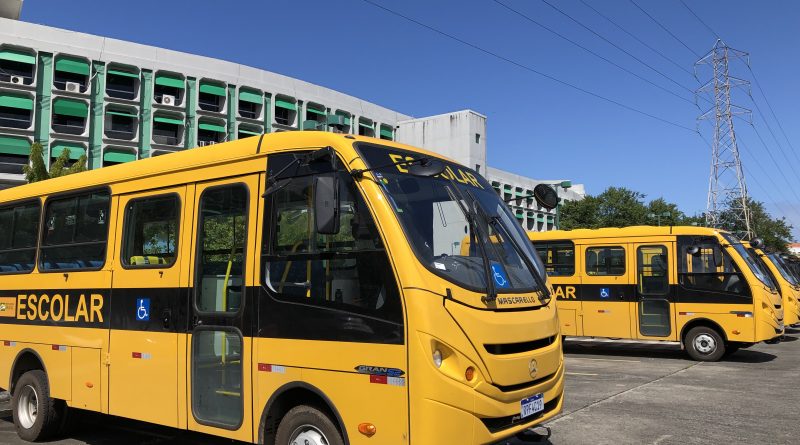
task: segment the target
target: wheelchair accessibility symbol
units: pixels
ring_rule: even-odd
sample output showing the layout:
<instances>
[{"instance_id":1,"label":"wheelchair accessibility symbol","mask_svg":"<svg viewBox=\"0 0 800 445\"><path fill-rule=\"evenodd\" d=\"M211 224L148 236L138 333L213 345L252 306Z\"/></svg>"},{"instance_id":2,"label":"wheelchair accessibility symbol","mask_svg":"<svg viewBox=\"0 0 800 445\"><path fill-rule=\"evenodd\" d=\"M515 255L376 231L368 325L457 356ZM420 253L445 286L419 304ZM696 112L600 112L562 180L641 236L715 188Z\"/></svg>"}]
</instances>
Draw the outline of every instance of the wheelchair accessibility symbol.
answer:
<instances>
[{"instance_id":1,"label":"wheelchair accessibility symbol","mask_svg":"<svg viewBox=\"0 0 800 445\"><path fill-rule=\"evenodd\" d=\"M504 270L502 266L498 264L492 264L491 267L494 281L496 286L500 288L505 288L509 287L509 282Z\"/></svg>"},{"instance_id":2,"label":"wheelchair accessibility symbol","mask_svg":"<svg viewBox=\"0 0 800 445\"><path fill-rule=\"evenodd\" d=\"M600 291L600 297L603 298L609 298L610 296L610 289L608 288L601 288Z\"/></svg>"},{"instance_id":3,"label":"wheelchair accessibility symbol","mask_svg":"<svg viewBox=\"0 0 800 445\"><path fill-rule=\"evenodd\" d=\"M136 300L136 319L139 321L149 321L150 313L150 298L140 298Z\"/></svg>"}]
</instances>

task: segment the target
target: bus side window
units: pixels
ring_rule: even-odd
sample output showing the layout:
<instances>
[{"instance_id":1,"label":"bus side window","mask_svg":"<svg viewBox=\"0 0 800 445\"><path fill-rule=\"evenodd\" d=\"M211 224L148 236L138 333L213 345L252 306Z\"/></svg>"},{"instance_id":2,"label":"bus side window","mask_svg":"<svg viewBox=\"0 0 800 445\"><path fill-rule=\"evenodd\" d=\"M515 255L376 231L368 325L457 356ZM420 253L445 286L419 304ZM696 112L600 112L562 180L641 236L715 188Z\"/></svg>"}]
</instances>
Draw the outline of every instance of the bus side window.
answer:
<instances>
[{"instance_id":1,"label":"bus side window","mask_svg":"<svg viewBox=\"0 0 800 445\"><path fill-rule=\"evenodd\" d=\"M196 261L196 301L197 309L202 312L238 312L242 302L244 287L243 277L245 248L247 235L248 190L242 183L206 189L201 197L198 221L199 230L198 237L198 248Z\"/></svg>"},{"instance_id":2,"label":"bus side window","mask_svg":"<svg viewBox=\"0 0 800 445\"><path fill-rule=\"evenodd\" d=\"M610 247L589 247L586 251L586 269L587 275L594 276L620 276L625 274L625 249L620 246L614 246Z\"/></svg>"},{"instance_id":3,"label":"bus side window","mask_svg":"<svg viewBox=\"0 0 800 445\"><path fill-rule=\"evenodd\" d=\"M262 256L263 271L262 284L280 301L305 304L353 313L358 313L397 323L402 323L402 311L396 282L376 226L351 176L344 172L339 172L340 228L338 234L324 235L315 232L313 209L313 175L294 177L286 186L269 196L266 207L272 210L265 215L265 237ZM353 330L363 330L364 336L369 328L354 326ZM297 306L287 306L288 310Z\"/></svg>"},{"instance_id":4,"label":"bus side window","mask_svg":"<svg viewBox=\"0 0 800 445\"><path fill-rule=\"evenodd\" d=\"M41 210L40 202L38 200L0 209L0 248L0 273L10 273L31 272L34 267L39 228L39 222Z\"/></svg>"},{"instance_id":5,"label":"bus side window","mask_svg":"<svg viewBox=\"0 0 800 445\"><path fill-rule=\"evenodd\" d=\"M682 236L679 243L680 260L679 265L679 281L681 285L687 288L707 291L724 292L746 295L750 291L744 279L735 264L727 253L723 250L715 239L704 239L698 240L688 237L684 240ZM697 253L693 254L688 250L694 246L698 247ZM722 264L716 264L714 258L722 258Z\"/></svg>"},{"instance_id":6,"label":"bus side window","mask_svg":"<svg viewBox=\"0 0 800 445\"><path fill-rule=\"evenodd\" d=\"M664 246L642 246L637 249L638 261L638 282L640 295L663 295L667 294L669 290L668 266L667 248Z\"/></svg>"},{"instance_id":7,"label":"bus side window","mask_svg":"<svg viewBox=\"0 0 800 445\"><path fill-rule=\"evenodd\" d=\"M171 267L175 262L178 236L179 216L180 203L177 195L167 195L142 198L128 201L124 223L124 233L121 259L123 264L130 267Z\"/></svg>"},{"instance_id":8,"label":"bus side window","mask_svg":"<svg viewBox=\"0 0 800 445\"><path fill-rule=\"evenodd\" d=\"M575 249L574 244L570 241L555 241L557 242L537 243L533 244L546 267L547 274L550 276L570 276L574 275L575 269Z\"/></svg>"},{"instance_id":9,"label":"bus side window","mask_svg":"<svg viewBox=\"0 0 800 445\"><path fill-rule=\"evenodd\" d=\"M109 191L96 191L62 198L48 199L46 203L43 236L40 251L40 269L45 271L54 270L99 269L105 262L105 257L108 232L108 222L110 199Z\"/></svg>"}]
</instances>

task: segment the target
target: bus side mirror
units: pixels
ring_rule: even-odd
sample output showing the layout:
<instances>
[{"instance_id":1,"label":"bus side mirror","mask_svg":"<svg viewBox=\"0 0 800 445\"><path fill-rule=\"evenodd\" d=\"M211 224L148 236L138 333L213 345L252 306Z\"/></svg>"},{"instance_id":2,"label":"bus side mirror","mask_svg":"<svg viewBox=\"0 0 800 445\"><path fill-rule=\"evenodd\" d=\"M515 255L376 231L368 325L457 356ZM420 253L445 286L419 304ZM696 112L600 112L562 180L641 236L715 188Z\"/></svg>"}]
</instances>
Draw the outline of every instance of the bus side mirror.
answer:
<instances>
[{"instance_id":1,"label":"bus side mirror","mask_svg":"<svg viewBox=\"0 0 800 445\"><path fill-rule=\"evenodd\" d=\"M759 238L755 238L749 242L754 249L762 249L765 245L763 239Z\"/></svg>"},{"instance_id":2,"label":"bus side mirror","mask_svg":"<svg viewBox=\"0 0 800 445\"><path fill-rule=\"evenodd\" d=\"M333 235L338 234L340 229L338 183L338 176L334 173L320 175L315 177L314 182L314 214L316 233L324 235Z\"/></svg>"},{"instance_id":3,"label":"bus side mirror","mask_svg":"<svg viewBox=\"0 0 800 445\"><path fill-rule=\"evenodd\" d=\"M544 184L539 184L534 187L533 193L534 197L538 204L548 210L551 210L557 207L559 200L557 193L553 188L548 185Z\"/></svg>"},{"instance_id":4,"label":"bus side mirror","mask_svg":"<svg viewBox=\"0 0 800 445\"><path fill-rule=\"evenodd\" d=\"M714 264L715 266L719 266L722 265L723 261L721 249L714 248L713 250L712 248L712 253Z\"/></svg>"},{"instance_id":5,"label":"bus side mirror","mask_svg":"<svg viewBox=\"0 0 800 445\"><path fill-rule=\"evenodd\" d=\"M687 247L686 252L690 255L695 256L699 254L700 252L700 250L698 246L694 245Z\"/></svg>"}]
</instances>

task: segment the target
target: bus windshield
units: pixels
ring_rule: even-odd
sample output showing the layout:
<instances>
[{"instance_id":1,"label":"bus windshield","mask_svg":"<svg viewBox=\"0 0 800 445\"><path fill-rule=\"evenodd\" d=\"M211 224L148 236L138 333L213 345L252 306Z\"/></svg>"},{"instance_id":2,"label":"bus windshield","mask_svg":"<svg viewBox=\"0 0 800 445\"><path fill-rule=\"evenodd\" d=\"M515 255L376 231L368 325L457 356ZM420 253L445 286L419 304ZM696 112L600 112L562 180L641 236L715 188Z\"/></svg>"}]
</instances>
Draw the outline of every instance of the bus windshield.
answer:
<instances>
[{"instance_id":1,"label":"bus windshield","mask_svg":"<svg viewBox=\"0 0 800 445\"><path fill-rule=\"evenodd\" d=\"M474 171L453 163L446 163L446 171L434 177L412 176L404 165L392 165L373 172L399 219L415 253L423 264L433 272L465 288L479 292L511 293L528 292L538 290L544 267L505 203L499 197L485 179ZM369 166L374 167L400 161L419 158L420 154L368 144L359 144L358 149Z\"/></svg>"},{"instance_id":2,"label":"bus windshield","mask_svg":"<svg viewBox=\"0 0 800 445\"><path fill-rule=\"evenodd\" d=\"M777 290L777 287L767 272L762 268L766 265L762 265L758 257L747 249L743 244L732 235L727 233L721 233L724 238L739 254L744 260L753 274L766 286L772 290Z\"/></svg>"},{"instance_id":3,"label":"bus windshield","mask_svg":"<svg viewBox=\"0 0 800 445\"><path fill-rule=\"evenodd\" d=\"M766 255L767 257L772 263L776 268L784 279L794 286L798 286L798 282L794 276L787 269L785 264L778 254L774 253Z\"/></svg>"}]
</instances>

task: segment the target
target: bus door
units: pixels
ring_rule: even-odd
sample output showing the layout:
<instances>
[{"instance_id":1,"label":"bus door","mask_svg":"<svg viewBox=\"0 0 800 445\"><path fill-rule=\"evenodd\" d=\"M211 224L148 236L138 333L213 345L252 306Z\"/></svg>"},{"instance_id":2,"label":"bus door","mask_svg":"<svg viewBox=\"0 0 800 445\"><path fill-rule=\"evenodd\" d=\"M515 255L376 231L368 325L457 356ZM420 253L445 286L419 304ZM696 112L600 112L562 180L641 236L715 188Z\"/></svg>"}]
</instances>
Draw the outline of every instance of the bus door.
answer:
<instances>
[{"instance_id":1,"label":"bus door","mask_svg":"<svg viewBox=\"0 0 800 445\"><path fill-rule=\"evenodd\" d=\"M636 260L636 319L634 329L636 333L635 338L644 339L677 339L674 327L675 316L672 303L674 302L673 287L669 284L676 281L670 279L674 274L674 264L673 243L661 244L634 244Z\"/></svg>"},{"instance_id":2,"label":"bus door","mask_svg":"<svg viewBox=\"0 0 800 445\"><path fill-rule=\"evenodd\" d=\"M187 366L188 429L249 442L253 440L251 392L251 349L253 301L248 297L252 284L254 220L259 192L257 177L253 175L197 185L195 192L194 254L190 277L191 290L188 321L190 338L187 347Z\"/></svg>"},{"instance_id":3,"label":"bus door","mask_svg":"<svg viewBox=\"0 0 800 445\"><path fill-rule=\"evenodd\" d=\"M633 299L629 269L629 246L625 243L597 244L580 246L583 258L580 297L582 304L583 335L614 338L630 338L630 303Z\"/></svg>"},{"instance_id":4,"label":"bus door","mask_svg":"<svg viewBox=\"0 0 800 445\"><path fill-rule=\"evenodd\" d=\"M183 233L182 219L191 221L192 202L186 203L186 186L126 195L118 197L117 228L119 252L113 259L113 285L111 303L109 410L110 414L173 427L185 426L185 421L179 421L179 400L184 400L183 389L179 390L178 377L183 355L179 351L179 333L186 333L186 290L181 285L181 255L177 252L184 247L179 238Z\"/></svg>"}]
</instances>

